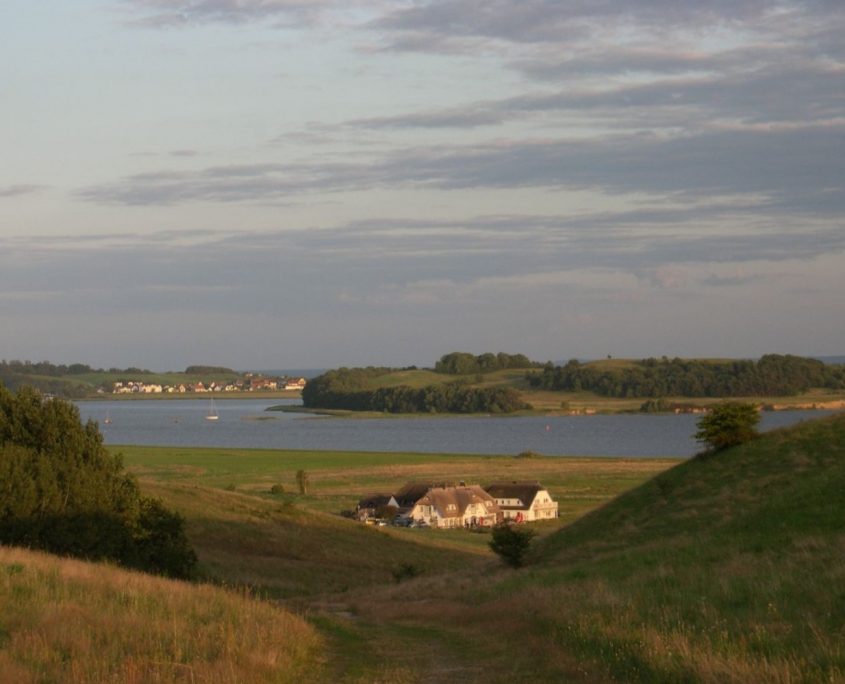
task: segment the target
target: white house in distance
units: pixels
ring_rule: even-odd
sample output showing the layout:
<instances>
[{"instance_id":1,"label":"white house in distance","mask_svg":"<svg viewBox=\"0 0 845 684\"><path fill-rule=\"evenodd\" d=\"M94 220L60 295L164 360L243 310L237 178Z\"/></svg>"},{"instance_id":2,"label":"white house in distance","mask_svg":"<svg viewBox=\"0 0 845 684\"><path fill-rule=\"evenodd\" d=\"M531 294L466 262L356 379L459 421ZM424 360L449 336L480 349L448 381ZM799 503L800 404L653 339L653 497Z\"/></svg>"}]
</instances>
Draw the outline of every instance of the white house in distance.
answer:
<instances>
[{"instance_id":1,"label":"white house in distance","mask_svg":"<svg viewBox=\"0 0 845 684\"><path fill-rule=\"evenodd\" d=\"M410 513L411 518L418 521L422 520L433 527L447 528L496 525L500 511L494 499L478 485L451 487L447 486L430 488L415 504Z\"/></svg>"},{"instance_id":2,"label":"white house in distance","mask_svg":"<svg viewBox=\"0 0 845 684\"><path fill-rule=\"evenodd\" d=\"M513 481L493 483L485 487L486 492L493 498L506 519L512 519L516 522L526 522L556 518L558 514L558 503L553 501L548 491L538 482L521 482Z\"/></svg>"}]
</instances>

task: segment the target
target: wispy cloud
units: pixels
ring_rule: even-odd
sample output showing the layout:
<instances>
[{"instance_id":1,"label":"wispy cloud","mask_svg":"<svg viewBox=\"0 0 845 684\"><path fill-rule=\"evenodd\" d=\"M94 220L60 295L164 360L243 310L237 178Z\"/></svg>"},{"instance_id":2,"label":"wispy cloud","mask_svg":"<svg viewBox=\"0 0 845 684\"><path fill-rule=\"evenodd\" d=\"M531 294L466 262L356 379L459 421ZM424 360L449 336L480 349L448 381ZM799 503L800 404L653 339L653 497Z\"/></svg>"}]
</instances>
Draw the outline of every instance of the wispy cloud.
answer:
<instances>
[{"instance_id":1,"label":"wispy cloud","mask_svg":"<svg viewBox=\"0 0 845 684\"><path fill-rule=\"evenodd\" d=\"M134 24L151 27L170 27L187 26L195 24L216 22L240 24L248 22L265 21L270 20L284 24L308 22L313 22L322 10L337 4L331 0L128 0L128 4L136 13Z\"/></svg>"},{"instance_id":2,"label":"wispy cloud","mask_svg":"<svg viewBox=\"0 0 845 684\"><path fill-rule=\"evenodd\" d=\"M0 198L12 198L39 192L45 189L43 185L26 184L15 184L17 185L4 186L0 186Z\"/></svg>"},{"instance_id":3,"label":"wispy cloud","mask_svg":"<svg viewBox=\"0 0 845 684\"><path fill-rule=\"evenodd\" d=\"M316 163L239 165L212 167L192 172L163 171L132 176L117 183L84 188L79 197L92 202L135 205L165 205L201 201L236 202L288 198L298 193L410 187L447 189L544 187L549 188L594 189L612 193L646 192L667 195L680 194L690 196L761 194L775 201L790 198L806 200L826 191L828 212L845 210L845 193L838 193L845 177L845 159L838 151L845 148L845 123L825 127L725 129L690 136L624 135L587 140L524 141L395 151L369 163L332 162Z\"/></svg>"}]
</instances>

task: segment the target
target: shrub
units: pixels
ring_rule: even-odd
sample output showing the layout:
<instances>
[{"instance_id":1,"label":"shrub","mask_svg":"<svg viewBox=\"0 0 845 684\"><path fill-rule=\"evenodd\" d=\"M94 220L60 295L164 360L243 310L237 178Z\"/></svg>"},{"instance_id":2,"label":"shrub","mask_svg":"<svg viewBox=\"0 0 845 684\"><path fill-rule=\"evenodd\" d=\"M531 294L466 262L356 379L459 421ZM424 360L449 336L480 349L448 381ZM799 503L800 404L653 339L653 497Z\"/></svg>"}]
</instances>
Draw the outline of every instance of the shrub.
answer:
<instances>
[{"instance_id":1,"label":"shrub","mask_svg":"<svg viewBox=\"0 0 845 684\"><path fill-rule=\"evenodd\" d=\"M491 541L489 543L490 548L509 566L517 568L523 565L525 555L535 534L533 530L508 524L500 524L493 528Z\"/></svg>"},{"instance_id":2,"label":"shrub","mask_svg":"<svg viewBox=\"0 0 845 684\"><path fill-rule=\"evenodd\" d=\"M285 490L283 485L278 483L273 485L270 489L270 493L276 495L283 494Z\"/></svg>"},{"instance_id":3,"label":"shrub","mask_svg":"<svg viewBox=\"0 0 845 684\"><path fill-rule=\"evenodd\" d=\"M412 579L421 574L422 570L412 563L403 562L396 568L392 570L392 574L395 581L399 583L407 579Z\"/></svg>"},{"instance_id":4,"label":"shrub","mask_svg":"<svg viewBox=\"0 0 845 684\"><path fill-rule=\"evenodd\" d=\"M760 415L755 405L747 403L733 402L726 402L713 407L712 411L700 419L697 425L698 429L695 435L696 440L702 443L711 450L717 451L748 442L757 436L756 426L760 419Z\"/></svg>"}]
</instances>

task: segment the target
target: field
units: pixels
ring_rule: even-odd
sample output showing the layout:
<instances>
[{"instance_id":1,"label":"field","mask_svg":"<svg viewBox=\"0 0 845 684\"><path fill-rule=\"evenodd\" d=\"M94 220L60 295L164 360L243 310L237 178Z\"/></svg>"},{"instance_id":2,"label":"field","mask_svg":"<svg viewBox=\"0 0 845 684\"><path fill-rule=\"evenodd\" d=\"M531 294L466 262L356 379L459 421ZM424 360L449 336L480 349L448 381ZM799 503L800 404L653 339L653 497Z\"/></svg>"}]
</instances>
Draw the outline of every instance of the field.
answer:
<instances>
[{"instance_id":1,"label":"field","mask_svg":"<svg viewBox=\"0 0 845 684\"><path fill-rule=\"evenodd\" d=\"M460 668L466 643L431 625L420 631L349 616L359 601L378 595L387 600L401 585L396 582L402 568L412 567L419 576L409 584L464 587L464 576L485 582L503 571L488 547L489 534L465 531L418 530L367 526L337 516L339 510L351 508L363 494L393 490L412 480L485 482L500 479L540 479L560 503L561 519L537 526L541 536L552 534L562 526L678 462L667 459L518 458L453 455L195 449L119 447L129 469L137 475L146 491L161 497L187 517L189 536L199 554L206 580L227 585L247 585L256 595L281 600L291 609L306 614L328 644L327 682L336 676L343 681L426 681L419 676L429 668ZM310 488L308 495L296 494L295 473L301 468L309 472ZM270 486L281 483L286 493L271 495ZM400 664L390 653L395 649L405 654Z\"/></svg>"},{"instance_id":2,"label":"field","mask_svg":"<svg viewBox=\"0 0 845 684\"><path fill-rule=\"evenodd\" d=\"M693 460L541 458L119 447L144 489L183 513L207 583L198 587L137 576L110 568L7 549L0 550L0 669L22 681L101 681L106 678L142 681L227 681L219 673L229 667L229 681L394 682L682 682L845 682L845 415L773 432L736 449ZM507 570L487 547L488 533L367 527L337 515L364 494L392 490L408 480L487 482L498 479L540 479L561 504L562 519L540 525L526 569ZM120 612L128 625L145 618L151 625L135 637L130 627L98 617ZM233 635L245 630L249 637L213 650L207 634ZM302 468L309 473L309 493L297 493L294 473ZM262 656L270 650L278 658L275 671ZM280 632L267 631L279 621L287 626ZM272 485L281 483L284 493L270 493ZM79 626L62 633L63 621ZM70 667L80 652L79 673ZM241 588L235 593L208 585Z\"/></svg>"}]
</instances>

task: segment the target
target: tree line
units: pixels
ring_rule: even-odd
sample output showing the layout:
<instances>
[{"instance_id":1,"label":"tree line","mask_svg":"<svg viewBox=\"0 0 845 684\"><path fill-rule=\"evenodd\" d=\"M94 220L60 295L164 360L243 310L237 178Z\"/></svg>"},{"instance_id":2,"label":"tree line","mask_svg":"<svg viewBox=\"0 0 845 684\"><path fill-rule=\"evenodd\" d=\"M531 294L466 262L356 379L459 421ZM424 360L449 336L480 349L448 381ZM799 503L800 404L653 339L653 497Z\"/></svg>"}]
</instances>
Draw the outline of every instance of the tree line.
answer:
<instances>
[{"instance_id":1,"label":"tree line","mask_svg":"<svg viewBox=\"0 0 845 684\"><path fill-rule=\"evenodd\" d=\"M46 361L37 362L14 360L0 360L0 372L15 373L23 375L34 375L56 377L63 377L69 375L77 375L93 373L98 373L151 374L150 370L131 367L125 369L113 368L106 370L101 368L96 369L86 364L78 363L68 364L56 364Z\"/></svg>"},{"instance_id":2,"label":"tree line","mask_svg":"<svg viewBox=\"0 0 845 684\"><path fill-rule=\"evenodd\" d=\"M327 372L309 381L302 393L304 407L397 413L509 413L529 407L521 399L520 394L511 387L493 387L485 388L469 387L466 382L458 381L415 388L402 385L391 387L372 387L379 376L387 373L390 369L378 368L354 369L341 368Z\"/></svg>"},{"instance_id":3,"label":"tree line","mask_svg":"<svg viewBox=\"0 0 845 684\"><path fill-rule=\"evenodd\" d=\"M129 368L125 369L111 368L106 371L102 369L95 369L86 364L76 363L67 365L63 364L54 364L47 361L36 362L13 360L0 360L0 381L5 387L14 390L24 386L31 386L43 393L70 398L81 398L90 394L91 390L90 384L73 380L73 376L94 373L105 373L133 375L151 374L151 371L137 368Z\"/></svg>"},{"instance_id":4,"label":"tree line","mask_svg":"<svg viewBox=\"0 0 845 684\"><path fill-rule=\"evenodd\" d=\"M783 396L795 395L812 388L845 389L845 366L827 365L820 361L791 355L769 354L757 360L711 361L653 358L636 361L633 366L605 369L571 360L563 366L545 365L541 371L527 374L528 383L535 388L575 392L587 391L604 396L623 398L653 398L669 396L704 397Z\"/></svg>"},{"instance_id":5,"label":"tree line","mask_svg":"<svg viewBox=\"0 0 845 684\"><path fill-rule=\"evenodd\" d=\"M23 387L14 394L0 385L0 543L41 549L62 555L70 555L92 560L110 560L132 568L179 578L191 578L195 574L197 559L185 536L183 517L165 508L159 500L142 496L135 480L124 471L120 457L111 455L103 444L102 437L95 422L81 423L78 410L73 404L58 399L48 400L32 387Z\"/></svg>"},{"instance_id":6,"label":"tree line","mask_svg":"<svg viewBox=\"0 0 845 684\"><path fill-rule=\"evenodd\" d=\"M493 372L499 370L541 367L542 364L531 361L525 354L489 353L478 355L462 352L453 352L443 356L436 362L434 370L439 373L455 375L463 375Z\"/></svg>"}]
</instances>

